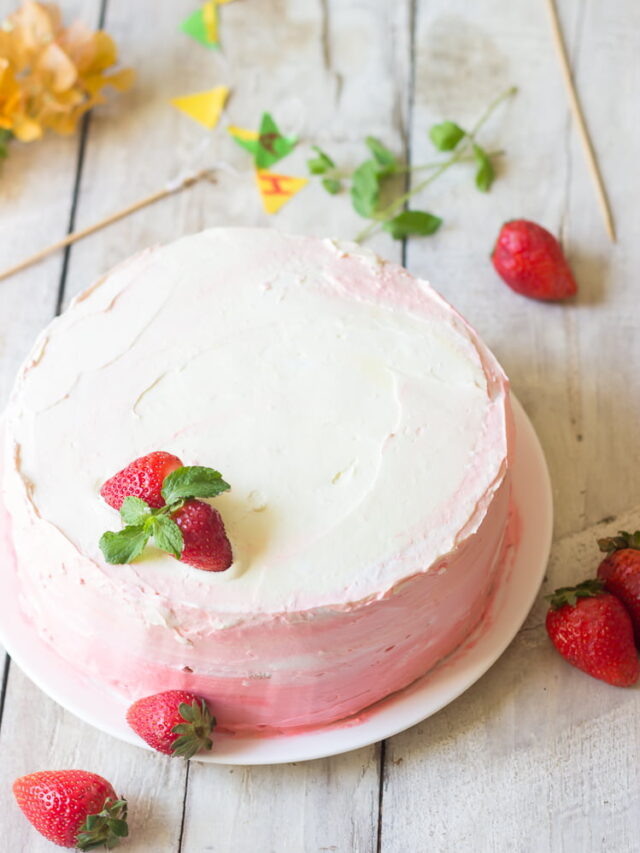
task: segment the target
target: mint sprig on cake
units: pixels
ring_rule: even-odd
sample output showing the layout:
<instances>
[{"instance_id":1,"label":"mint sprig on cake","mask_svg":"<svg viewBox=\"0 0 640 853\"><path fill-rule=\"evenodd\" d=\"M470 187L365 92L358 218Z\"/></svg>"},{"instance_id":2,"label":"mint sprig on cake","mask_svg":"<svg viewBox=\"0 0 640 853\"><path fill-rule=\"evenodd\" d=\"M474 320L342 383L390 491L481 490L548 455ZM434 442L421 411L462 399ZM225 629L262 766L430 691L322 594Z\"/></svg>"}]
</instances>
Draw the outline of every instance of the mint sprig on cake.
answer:
<instances>
[{"instance_id":1,"label":"mint sprig on cake","mask_svg":"<svg viewBox=\"0 0 640 853\"><path fill-rule=\"evenodd\" d=\"M152 540L155 546L174 557L199 569L210 571L223 571L231 565L233 559L231 549L220 513L201 499L214 498L231 488L218 471L204 466L184 466L179 458L160 450L136 460L105 483L101 489L101 495L108 504L118 510L125 526L119 531L106 531L100 539L99 545L107 562L115 564L132 563Z\"/></svg>"}]
</instances>

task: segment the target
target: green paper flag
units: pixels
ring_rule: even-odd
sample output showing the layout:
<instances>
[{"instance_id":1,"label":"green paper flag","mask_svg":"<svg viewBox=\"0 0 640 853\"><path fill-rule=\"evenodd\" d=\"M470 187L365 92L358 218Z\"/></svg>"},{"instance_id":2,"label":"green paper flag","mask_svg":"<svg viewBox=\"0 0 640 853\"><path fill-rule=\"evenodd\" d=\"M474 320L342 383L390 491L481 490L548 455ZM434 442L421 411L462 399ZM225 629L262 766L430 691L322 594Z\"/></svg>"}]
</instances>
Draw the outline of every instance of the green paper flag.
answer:
<instances>
[{"instance_id":1,"label":"green paper flag","mask_svg":"<svg viewBox=\"0 0 640 853\"><path fill-rule=\"evenodd\" d=\"M215 2L208 2L203 6L198 9L181 22L180 27L181 31L204 46L211 49L219 49L217 17L217 4Z\"/></svg>"},{"instance_id":2,"label":"green paper flag","mask_svg":"<svg viewBox=\"0 0 640 853\"><path fill-rule=\"evenodd\" d=\"M264 113L261 121L255 154L255 164L258 169L267 169L290 153L295 147L297 143L297 137L284 137L280 132L272 116L268 113Z\"/></svg>"}]
</instances>

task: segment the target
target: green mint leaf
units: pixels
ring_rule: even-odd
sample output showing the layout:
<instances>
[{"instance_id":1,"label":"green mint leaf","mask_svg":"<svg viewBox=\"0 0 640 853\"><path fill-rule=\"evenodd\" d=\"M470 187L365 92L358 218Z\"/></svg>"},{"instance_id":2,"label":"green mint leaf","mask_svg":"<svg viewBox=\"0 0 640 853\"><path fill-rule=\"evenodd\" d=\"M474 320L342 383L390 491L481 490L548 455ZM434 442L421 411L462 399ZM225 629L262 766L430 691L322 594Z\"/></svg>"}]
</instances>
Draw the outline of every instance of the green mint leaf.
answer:
<instances>
[{"instance_id":1,"label":"green mint leaf","mask_svg":"<svg viewBox=\"0 0 640 853\"><path fill-rule=\"evenodd\" d=\"M453 150L466 135L465 131L456 123L449 121L445 121L434 125L430 128L429 133L430 138L436 148L440 151L448 151Z\"/></svg>"},{"instance_id":2,"label":"green mint leaf","mask_svg":"<svg viewBox=\"0 0 640 853\"><path fill-rule=\"evenodd\" d=\"M141 525L130 525L117 532L107 531L98 542L106 561L113 564L123 564L132 562L143 550L149 539L149 532Z\"/></svg>"},{"instance_id":3,"label":"green mint leaf","mask_svg":"<svg viewBox=\"0 0 640 853\"><path fill-rule=\"evenodd\" d=\"M120 513L122 519L125 525L139 525L143 524L145 520L151 513L151 509L145 501L137 497L131 496L127 496L124 500L121 506Z\"/></svg>"},{"instance_id":4,"label":"green mint leaf","mask_svg":"<svg viewBox=\"0 0 640 853\"><path fill-rule=\"evenodd\" d=\"M373 154L374 160L378 167L378 171L381 177L385 177L392 174L397 170L398 162L394 154L381 142L376 138L368 136L365 141L368 147Z\"/></svg>"},{"instance_id":5,"label":"green mint leaf","mask_svg":"<svg viewBox=\"0 0 640 853\"><path fill-rule=\"evenodd\" d=\"M223 480L220 473L208 467L196 466L183 466L170 473L163 482L162 495L166 503L170 505L181 499L196 498L212 498L229 489L230 485Z\"/></svg>"},{"instance_id":6,"label":"green mint leaf","mask_svg":"<svg viewBox=\"0 0 640 853\"><path fill-rule=\"evenodd\" d=\"M321 183L324 189L329 193L333 195L337 194L341 191L342 187L341 181L339 179L329 178L324 178Z\"/></svg>"},{"instance_id":7,"label":"green mint leaf","mask_svg":"<svg viewBox=\"0 0 640 853\"><path fill-rule=\"evenodd\" d=\"M366 218L371 218L375 212L379 199L380 187L379 183L380 179L377 162L371 160L366 160L353 172L351 190L352 204L357 213Z\"/></svg>"},{"instance_id":8,"label":"green mint leaf","mask_svg":"<svg viewBox=\"0 0 640 853\"><path fill-rule=\"evenodd\" d=\"M264 113L261 120L255 155L255 164L257 168L262 169L268 168L289 154L295 147L297 143L297 137L286 137L282 135L270 113Z\"/></svg>"},{"instance_id":9,"label":"green mint leaf","mask_svg":"<svg viewBox=\"0 0 640 853\"><path fill-rule=\"evenodd\" d=\"M334 161L324 152L317 146L312 146L313 150L317 153L317 157L308 160L307 164L309 171L312 175L320 175L324 174L331 169L336 167Z\"/></svg>"},{"instance_id":10,"label":"green mint leaf","mask_svg":"<svg viewBox=\"0 0 640 853\"><path fill-rule=\"evenodd\" d=\"M475 178L475 182L478 189L482 192L488 192L495 178L495 172L492 164L484 149L475 143L473 146L473 152L477 167Z\"/></svg>"},{"instance_id":11,"label":"green mint leaf","mask_svg":"<svg viewBox=\"0 0 640 853\"><path fill-rule=\"evenodd\" d=\"M390 233L394 239L401 239L413 235L427 236L436 232L442 223L442 219L428 212L418 211L405 211L384 223L384 229Z\"/></svg>"},{"instance_id":12,"label":"green mint leaf","mask_svg":"<svg viewBox=\"0 0 640 853\"><path fill-rule=\"evenodd\" d=\"M179 558L184 547L184 542L182 532L176 523L167 516L154 516L151 525L151 530L156 546L162 550L172 554L174 557Z\"/></svg>"}]
</instances>

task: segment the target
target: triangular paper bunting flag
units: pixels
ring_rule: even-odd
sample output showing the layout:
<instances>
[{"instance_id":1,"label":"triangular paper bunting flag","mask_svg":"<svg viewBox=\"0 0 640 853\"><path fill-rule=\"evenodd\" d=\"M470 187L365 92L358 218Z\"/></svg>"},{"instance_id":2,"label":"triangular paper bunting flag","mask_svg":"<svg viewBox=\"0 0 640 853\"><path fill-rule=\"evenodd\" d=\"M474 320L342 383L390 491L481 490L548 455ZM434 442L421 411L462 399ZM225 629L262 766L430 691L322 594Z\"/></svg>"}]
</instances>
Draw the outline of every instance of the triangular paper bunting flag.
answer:
<instances>
[{"instance_id":1,"label":"triangular paper bunting flag","mask_svg":"<svg viewBox=\"0 0 640 853\"><path fill-rule=\"evenodd\" d=\"M187 35L206 47L211 48L218 49L220 45L218 41L218 16L216 0L208 0L208 2L188 16L180 25L180 29Z\"/></svg>"},{"instance_id":2,"label":"triangular paper bunting flag","mask_svg":"<svg viewBox=\"0 0 640 853\"><path fill-rule=\"evenodd\" d=\"M277 174L264 169L258 169L256 173L256 179L265 211L269 214L274 214L308 183L308 179Z\"/></svg>"},{"instance_id":3,"label":"triangular paper bunting flag","mask_svg":"<svg viewBox=\"0 0 640 853\"><path fill-rule=\"evenodd\" d=\"M255 157L255 162L257 169L266 169L285 157L294 149L297 143L297 137L284 137L280 132L272 116L268 113L264 113L262 117L259 131L258 146Z\"/></svg>"},{"instance_id":4,"label":"triangular paper bunting flag","mask_svg":"<svg viewBox=\"0 0 640 853\"><path fill-rule=\"evenodd\" d=\"M231 125L226 128L237 144L251 153L255 157L258 145L258 141L259 135L257 131L242 128L232 125Z\"/></svg>"},{"instance_id":5,"label":"triangular paper bunting flag","mask_svg":"<svg viewBox=\"0 0 640 853\"><path fill-rule=\"evenodd\" d=\"M217 123L228 96L230 90L223 85L210 90L175 98L170 101L172 105L183 112L191 118L208 128L213 128Z\"/></svg>"}]
</instances>

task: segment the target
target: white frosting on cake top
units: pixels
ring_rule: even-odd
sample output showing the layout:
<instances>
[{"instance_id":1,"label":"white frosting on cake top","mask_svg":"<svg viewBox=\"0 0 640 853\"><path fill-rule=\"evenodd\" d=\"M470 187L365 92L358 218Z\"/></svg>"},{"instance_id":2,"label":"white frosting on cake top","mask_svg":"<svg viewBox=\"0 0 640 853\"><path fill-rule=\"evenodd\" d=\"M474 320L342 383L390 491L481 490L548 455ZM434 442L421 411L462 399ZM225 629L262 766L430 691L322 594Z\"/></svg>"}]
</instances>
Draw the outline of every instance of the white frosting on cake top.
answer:
<instances>
[{"instance_id":1,"label":"white frosting on cake top","mask_svg":"<svg viewBox=\"0 0 640 853\"><path fill-rule=\"evenodd\" d=\"M220 613L296 610L322 605L342 607L383 590L430 566L476 526L504 474L506 454L506 381L496 362L465 323L424 283L356 246L247 229L214 229L138 255L77 299L69 310L46 330L24 368L8 411L8 441L14 444L17 476L7 480L9 490L24 490L34 512L50 523L51 542L62 535L94 562L96 574ZM185 463L217 467L233 489L213 502L222 514L236 556L233 568L222 574L199 572L150 547L133 566L105 565L97 543L102 531L120 528L119 515L99 499L100 484L135 458L155 450L175 452Z\"/></svg>"}]
</instances>

